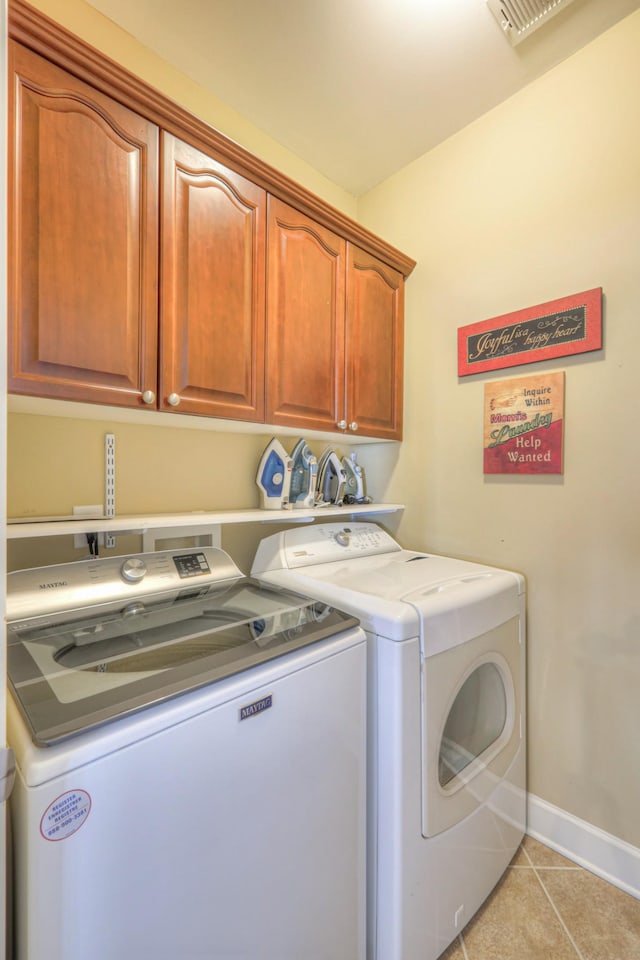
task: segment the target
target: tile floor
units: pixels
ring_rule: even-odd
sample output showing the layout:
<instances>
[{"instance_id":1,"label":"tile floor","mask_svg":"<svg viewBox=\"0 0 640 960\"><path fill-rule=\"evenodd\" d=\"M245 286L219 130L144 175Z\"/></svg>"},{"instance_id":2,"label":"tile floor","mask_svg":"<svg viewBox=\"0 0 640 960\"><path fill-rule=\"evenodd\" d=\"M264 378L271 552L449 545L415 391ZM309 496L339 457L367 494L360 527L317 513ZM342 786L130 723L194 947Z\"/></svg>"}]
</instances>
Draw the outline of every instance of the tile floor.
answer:
<instances>
[{"instance_id":1,"label":"tile floor","mask_svg":"<svg viewBox=\"0 0 640 960\"><path fill-rule=\"evenodd\" d=\"M483 906L442 956L441 960L640 960L640 901L602 880L529 837L525 839L502 879Z\"/></svg>"}]
</instances>

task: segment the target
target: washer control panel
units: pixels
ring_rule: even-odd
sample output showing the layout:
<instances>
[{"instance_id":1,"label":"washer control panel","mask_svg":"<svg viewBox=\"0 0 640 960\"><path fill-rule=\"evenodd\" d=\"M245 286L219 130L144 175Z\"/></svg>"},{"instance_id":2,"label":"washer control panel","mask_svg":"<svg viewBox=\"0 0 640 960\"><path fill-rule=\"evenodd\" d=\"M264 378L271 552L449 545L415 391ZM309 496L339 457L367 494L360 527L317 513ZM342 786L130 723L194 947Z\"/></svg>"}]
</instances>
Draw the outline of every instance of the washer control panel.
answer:
<instances>
[{"instance_id":1,"label":"washer control panel","mask_svg":"<svg viewBox=\"0 0 640 960\"><path fill-rule=\"evenodd\" d=\"M10 621L49 616L98 604L127 604L155 593L183 590L186 581L205 585L226 580L240 579L243 575L229 556L221 548L203 547L203 548L161 551L129 556L96 558L51 566L11 572L8 576L7 614Z\"/></svg>"}]
</instances>

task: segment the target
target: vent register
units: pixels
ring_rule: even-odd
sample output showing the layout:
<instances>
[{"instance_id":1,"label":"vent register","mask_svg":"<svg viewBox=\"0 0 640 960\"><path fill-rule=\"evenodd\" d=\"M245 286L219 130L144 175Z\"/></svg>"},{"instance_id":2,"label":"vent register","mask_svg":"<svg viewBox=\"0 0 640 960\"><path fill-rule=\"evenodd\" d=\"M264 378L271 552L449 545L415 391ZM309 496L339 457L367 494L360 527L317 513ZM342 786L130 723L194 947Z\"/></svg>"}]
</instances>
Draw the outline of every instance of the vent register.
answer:
<instances>
[{"instance_id":1,"label":"vent register","mask_svg":"<svg viewBox=\"0 0 640 960\"><path fill-rule=\"evenodd\" d=\"M488 6L513 46L517 45L546 23L556 14L570 5L574 0L487 0Z\"/></svg>"}]
</instances>

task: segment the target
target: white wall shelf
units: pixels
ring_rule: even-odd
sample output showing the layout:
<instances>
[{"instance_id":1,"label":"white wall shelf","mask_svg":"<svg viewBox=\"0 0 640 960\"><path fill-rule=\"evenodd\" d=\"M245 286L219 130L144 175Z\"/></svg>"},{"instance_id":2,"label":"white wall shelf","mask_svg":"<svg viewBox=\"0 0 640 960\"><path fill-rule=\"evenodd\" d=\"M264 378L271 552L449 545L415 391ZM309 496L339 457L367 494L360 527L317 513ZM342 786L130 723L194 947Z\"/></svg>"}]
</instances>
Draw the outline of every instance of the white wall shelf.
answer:
<instances>
[{"instance_id":1,"label":"white wall shelf","mask_svg":"<svg viewBox=\"0 0 640 960\"><path fill-rule=\"evenodd\" d=\"M333 506L304 509L269 510L259 509L207 512L201 511L186 513L131 516L120 516L113 518L61 517L15 518L7 521L6 534L7 540L70 535L85 533L108 533L112 534L141 533L151 529L216 527L223 524L268 523L288 524L307 523L328 518L341 518L347 521L372 515L392 513L404 510L404 504L373 503L368 505Z\"/></svg>"}]
</instances>

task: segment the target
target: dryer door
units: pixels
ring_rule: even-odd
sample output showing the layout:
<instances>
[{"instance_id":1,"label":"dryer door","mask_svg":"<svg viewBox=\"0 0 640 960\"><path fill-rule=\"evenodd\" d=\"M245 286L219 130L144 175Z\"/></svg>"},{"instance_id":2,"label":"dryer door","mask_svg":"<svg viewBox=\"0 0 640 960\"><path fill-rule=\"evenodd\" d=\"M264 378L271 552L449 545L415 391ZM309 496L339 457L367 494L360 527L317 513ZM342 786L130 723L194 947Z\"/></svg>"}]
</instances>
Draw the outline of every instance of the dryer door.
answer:
<instances>
[{"instance_id":1,"label":"dryer door","mask_svg":"<svg viewBox=\"0 0 640 960\"><path fill-rule=\"evenodd\" d=\"M514 617L494 629L422 661L422 728L423 762L422 832L425 837L434 836L461 821L492 795L515 757L523 737L522 704L523 649L520 640L520 618Z\"/></svg>"}]
</instances>

